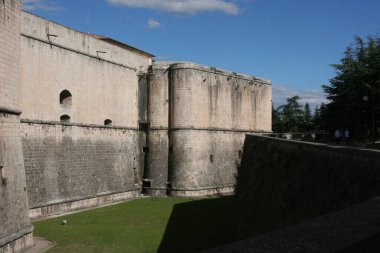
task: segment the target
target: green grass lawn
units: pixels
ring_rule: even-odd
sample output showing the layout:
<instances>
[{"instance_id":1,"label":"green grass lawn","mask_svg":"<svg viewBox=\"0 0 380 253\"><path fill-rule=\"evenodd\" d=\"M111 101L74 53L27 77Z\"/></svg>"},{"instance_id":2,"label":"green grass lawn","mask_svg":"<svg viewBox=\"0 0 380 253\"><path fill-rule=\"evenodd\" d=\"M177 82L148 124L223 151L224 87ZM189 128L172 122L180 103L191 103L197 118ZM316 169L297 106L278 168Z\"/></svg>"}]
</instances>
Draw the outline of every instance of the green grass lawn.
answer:
<instances>
[{"instance_id":1,"label":"green grass lawn","mask_svg":"<svg viewBox=\"0 0 380 253\"><path fill-rule=\"evenodd\" d=\"M191 252L209 248L228 243L233 241L231 216L233 201L232 196L217 198L195 199L171 197L167 198L151 198L139 199L120 204L92 210L34 223L35 228L34 232L35 236L45 237L56 242L57 245L47 252L49 253L102 252L120 252L145 253L156 252L160 253ZM63 219L67 220L67 225L60 225Z\"/></svg>"}]
</instances>

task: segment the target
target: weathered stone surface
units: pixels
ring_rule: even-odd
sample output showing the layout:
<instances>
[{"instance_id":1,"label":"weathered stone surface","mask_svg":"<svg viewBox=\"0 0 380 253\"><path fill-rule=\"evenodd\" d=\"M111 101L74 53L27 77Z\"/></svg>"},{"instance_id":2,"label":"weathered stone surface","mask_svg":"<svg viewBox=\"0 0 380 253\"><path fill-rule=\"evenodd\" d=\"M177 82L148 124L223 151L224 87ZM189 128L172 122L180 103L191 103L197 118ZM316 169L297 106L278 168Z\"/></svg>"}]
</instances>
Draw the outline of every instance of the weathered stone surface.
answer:
<instances>
[{"instance_id":1,"label":"weathered stone surface","mask_svg":"<svg viewBox=\"0 0 380 253\"><path fill-rule=\"evenodd\" d=\"M170 174L170 180L172 183L172 194L177 195L196 195L197 191L210 191L210 196L216 190L230 189L232 193L235 183L235 179L237 168L240 163L239 153L242 149L242 145L244 141L245 133L237 133L230 131L184 130L178 130L171 133L173 150L172 153L172 161L173 165Z\"/></svg>"},{"instance_id":2,"label":"weathered stone surface","mask_svg":"<svg viewBox=\"0 0 380 253\"><path fill-rule=\"evenodd\" d=\"M142 154L139 142L139 131L126 129L86 127L63 125L48 125L29 123L23 123L23 142L29 201L30 208L37 208L101 196L125 192L138 191L140 187L140 171L143 167L139 159Z\"/></svg>"},{"instance_id":3,"label":"weathered stone surface","mask_svg":"<svg viewBox=\"0 0 380 253\"><path fill-rule=\"evenodd\" d=\"M17 39L18 43L3 42L10 52L14 49L21 52L17 57L11 53L2 53L9 63L17 61L16 67L5 66L1 69L13 73L12 78L20 79L20 86L2 86L6 99L1 106L3 112L18 114L18 97L21 111L21 132L29 203L33 217L92 206L135 196L141 188L141 179L149 181L148 194L157 195L168 194L197 196L232 192L235 181L234 174L241 157L242 144L245 132L271 132L271 86L269 81L251 76L233 73L191 63L177 62L152 64L152 55L105 37L82 33L26 12L18 12L17 21L21 28L12 38ZM3 70L2 77L10 78Z\"/></svg>"},{"instance_id":4,"label":"weathered stone surface","mask_svg":"<svg viewBox=\"0 0 380 253\"><path fill-rule=\"evenodd\" d=\"M302 142L285 140L261 136L247 135L244 146L244 152L240 169L238 171L237 184L235 194L237 204L235 217L240 238L256 235L281 228L324 214L350 206L380 195L380 151Z\"/></svg>"},{"instance_id":5,"label":"weathered stone surface","mask_svg":"<svg viewBox=\"0 0 380 253\"><path fill-rule=\"evenodd\" d=\"M22 148L20 136L19 101L19 57L20 5L19 1L11 0L0 1L0 106L0 253L16 252L32 245L32 234L33 228L30 224L28 213L28 206L24 166Z\"/></svg>"},{"instance_id":6,"label":"weathered stone surface","mask_svg":"<svg viewBox=\"0 0 380 253\"><path fill-rule=\"evenodd\" d=\"M149 148L146 178L151 181L151 189L165 189L167 180L170 184L169 191L172 195L197 196L231 192L235 183L235 173L241 157L244 138L246 133L271 132L271 86L269 81L251 76L243 75L191 63L179 62L163 62L153 64L149 77L148 85L149 89L148 120L151 124L147 139Z\"/></svg>"},{"instance_id":7,"label":"weathered stone surface","mask_svg":"<svg viewBox=\"0 0 380 253\"><path fill-rule=\"evenodd\" d=\"M172 89L171 94L171 128L206 128L212 130L213 128L231 130L239 130L259 132L260 131L267 132L271 131L271 86L269 81L251 76L243 75L191 63L175 63L170 66L171 74L171 85Z\"/></svg>"},{"instance_id":8,"label":"weathered stone surface","mask_svg":"<svg viewBox=\"0 0 380 253\"><path fill-rule=\"evenodd\" d=\"M139 122L146 120L146 84L139 74L147 69L151 61L151 56L144 54L104 41L25 12L21 14L21 52L20 75L21 83L22 135L29 200L32 216L36 216L82 208L136 196L141 186L144 163L144 154L142 150L146 144L144 131L139 131ZM70 94L68 102L62 100L64 94ZM64 115L65 122L59 122Z\"/></svg>"},{"instance_id":9,"label":"weathered stone surface","mask_svg":"<svg viewBox=\"0 0 380 253\"><path fill-rule=\"evenodd\" d=\"M71 122L88 124L103 125L106 119L112 120L112 125L137 128L139 116L138 100L139 96L138 73L148 68L150 58L94 38L88 35L63 26L28 13L21 12L21 52L20 75L20 107L23 112L22 119L49 121L59 121L61 115L67 115L71 117ZM59 95L64 90L68 90L72 95L72 106L66 107L59 103ZM48 34L59 36L50 38L49 42ZM107 53L97 53L99 51Z\"/></svg>"},{"instance_id":10,"label":"weathered stone surface","mask_svg":"<svg viewBox=\"0 0 380 253\"><path fill-rule=\"evenodd\" d=\"M147 157L146 170L144 174L144 178L149 180L150 186L147 190L147 194L160 195L166 194L169 169L169 126L170 109L169 90L169 70L170 64L154 64L151 68L148 74L148 102L147 107L148 115L149 129L147 132L147 147L149 147L149 152L146 153Z\"/></svg>"}]
</instances>

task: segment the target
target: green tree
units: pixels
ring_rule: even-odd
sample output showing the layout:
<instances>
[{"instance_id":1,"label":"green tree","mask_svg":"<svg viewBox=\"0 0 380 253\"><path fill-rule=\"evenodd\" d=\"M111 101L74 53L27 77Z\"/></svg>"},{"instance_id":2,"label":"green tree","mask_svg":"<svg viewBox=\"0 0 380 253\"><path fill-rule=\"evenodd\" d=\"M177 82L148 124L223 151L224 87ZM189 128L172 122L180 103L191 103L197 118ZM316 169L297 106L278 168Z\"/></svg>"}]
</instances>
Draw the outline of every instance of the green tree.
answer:
<instances>
[{"instance_id":1,"label":"green tree","mask_svg":"<svg viewBox=\"0 0 380 253\"><path fill-rule=\"evenodd\" d=\"M280 133L283 132L283 126L281 117L281 113L278 110L274 109L273 102L272 105L272 131L276 133Z\"/></svg>"},{"instance_id":2,"label":"green tree","mask_svg":"<svg viewBox=\"0 0 380 253\"><path fill-rule=\"evenodd\" d=\"M298 96L293 96L295 97L288 98L286 104L279 107L277 110L281 115L282 124L284 133L285 132L289 132L294 133L299 132L302 130L303 118L304 115L302 107L299 103L298 100L301 98Z\"/></svg>"},{"instance_id":3,"label":"green tree","mask_svg":"<svg viewBox=\"0 0 380 253\"><path fill-rule=\"evenodd\" d=\"M303 114L303 131L306 132L310 132L312 130L313 126L313 118L311 112L309 103L306 103L304 107Z\"/></svg>"},{"instance_id":4,"label":"green tree","mask_svg":"<svg viewBox=\"0 0 380 253\"><path fill-rule=\"evenodd\" d=\"M313 118L313 126L314 130L322 131L327 129L326 128L325 125L322 119L326 110L326 106L324 103L320 103L322 104L318 107L317 105L314 111Z\"/></svg>"},{"instance_id":5,"label":"green tree","mask_svg":"<svg viewBox=\"0 0 380 253\"><path fill-rule=\"evenodd\" d=\"M369 129L376 133L376 119L380 118L380 60L380 38L368 37L366 43L361 37L356 37L354 43L347 48L339 64L333 64L332 66L336 71L336 76L330 80L330 84L322 86L330 102L321 116L321 118L328 130L333 130L337 128L350 128L352 133L359 135Z\"/></svg>"}]
</instances>

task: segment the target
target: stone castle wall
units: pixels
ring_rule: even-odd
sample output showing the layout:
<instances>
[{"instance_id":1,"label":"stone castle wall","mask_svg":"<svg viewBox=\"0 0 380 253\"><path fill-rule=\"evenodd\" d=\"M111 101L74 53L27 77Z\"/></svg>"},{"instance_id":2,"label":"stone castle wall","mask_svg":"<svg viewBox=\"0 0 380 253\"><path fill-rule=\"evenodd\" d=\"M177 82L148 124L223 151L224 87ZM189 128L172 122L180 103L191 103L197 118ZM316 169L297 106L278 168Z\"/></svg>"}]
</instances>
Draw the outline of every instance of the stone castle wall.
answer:
<instances>
[{"instance_id":1,"label":"stone castle wall","mask_svg":"<svg viewBox=\"0 0 380 253\"><path fill-rule=\"evenodd\" d=\"M170 102L169 99L169 70L170 64L160 63L162 64L154 64L151 68L150 72L147 76L148 80L148 102L147 106L149 129L147 136L147 146L150 148L147 156L146 172L145 170L144 178L149 180L150 187L147 188L147 193L158 195L166 194L167 188L169 164L169 115Z\"/></svg>"},{"instance_id":2,"label":"stone castle wall","mask_svg":"<svg viewBox=\"0 0 380 253\"><path fill-rule=\"evenodd\" d=\"M23 111L22 118L34 120L53 121L59 121L61 115L66 114L71 117L71 122L88 124L103 125L106 119L112 120L113 125L128 127L138 127L138 73L148 67L150 58L94 38L86 34L78 32L28 13L22 11L21 35L20 106ZM66 106L59 103L60 92L67 90L72 94L71 106Z\"/></svg>"},{"instance_id":3,"label":"stone castle wall","mask_svg":"<svg viewBox=\"0 0 380 253\"><path fill-rule=\"evenodd\" d=\"M135 130L116 128L87 127L72 125L28 123L23 125L23 141L28 194L32 217L48 214L54 212L99 205L101 203L119 200L121 192L125 195L124 199L138 196L140 189L141 172L143 171L141 159L140 134ZM86 200L98 197L87 204L80 205L72 204L66 204L61 208L62 204ZM112 195L116 195L117 199L113 199Z\"/></svg>"},{"instance_id":4,"label":"stone castle wall","mask_svg":"<svg viewBox=\"0 0 380 253\"><path fill-rule=\"evenodd\" d=\"M236 205L235 220L240 238L245 238L282 228L322 215L354 205L378 196L380 192L380 151L348 147L331 146L322 144L288 140L252 135L247 135L244 145L244 153L238 174L235 195Z\"/></svg>"},{"instance_id":5,"label":"stone castle wall","mask_svg":"<svg viewBox=\"0 0 380 253\"><path fill-rule=\"evenodd\" d=\"M23 12L21 22L20 106L23 111L21 118L23 147L25 155L25 169L27 177L27 186L32 217L96 205L102 203L133 197L138 193L143 172L144 154L141 149L145 146L145 133L139 130L139 121L146 109L144 104L140 105L141 91L138 73L147 69L151 59L146 55L127 50L28 13ZM61 96L67 90L70 94L67 101L63 101ZM60 121L63 115L70 116L69 120Z\"/></svg>"},{"instance_id":6,"label":"stone castle wall","mask_svg":"<svg viewBox=\"0 0 380 253\"><path fill-rule=\"evenodd\" d=\"M171 65L172 98L171 115L171 128L220 129L250 131L260 131L264 132L271 131L271 111L270 107L271 91L271 86L269 81L251 76L243 75L191 63L176 63Z\"/></svg>"},{"instance_id":7,"label":"stone castle wall","mask_svg":"<svg viewBox=\"0 0 380 253\"><path fill-rule=\"evenodd\" d=\"M170 142L171 146L169 180L172 183L172 195L207 195L226 192L232 192L235 184L235 175L237 167L240 162L245 133L254 132L271 132L270 117L271 86L268 81L250 76L240 75L203 66L189 63L178 63L171 66L171 99Z\"/></svg>"},{"instance_id":8,"label":"stone castle wall","mask_svg":"<svg viewBox=\"0 0 380 253\"><path fill-rule=\"evenodd\" d=\"M19 102L18 98L19 94L19 39L20 24L19 20L20 12L20 2L13 0L0 1L0 106L0 253L15 252L31 246L33 243L32 235L33 227L31 226L28 214L28 204L26 190L26 183L23 158L22 148L20 136Z\"/></svg>"},{"instance_id":9,"label":"stone castle wall","mask_svg":"<svg viewBox=\"0 0 380 253\"><path fill-rule=\"evenodd\" d=\"M251 76L242 75L190 63L152 63L152 55L109 38L79 32L26 12L18 13L19 28L14 36L19 42L10 44L6 37L4 45L16 47L20 52L13 74L20 86L8 86L2 89L12 95L5 94L4 107L19 107L22 112L19 129L21 138L24 157L21 152L19 158L24 160L21 167L25 169L27 190L29 197L30 217L36 217L83 208L126 199L137 196L144 184L144 193L152 195L208 195L232 191L235 180L234 174L241 157L243 141L245 133L271 131L271 86L269 81ZM6 57L16 56L1 52ZM13 52L11 47L3 52ZM15 123L19 124L16 114Z\"/></svg>"}]
</instances>

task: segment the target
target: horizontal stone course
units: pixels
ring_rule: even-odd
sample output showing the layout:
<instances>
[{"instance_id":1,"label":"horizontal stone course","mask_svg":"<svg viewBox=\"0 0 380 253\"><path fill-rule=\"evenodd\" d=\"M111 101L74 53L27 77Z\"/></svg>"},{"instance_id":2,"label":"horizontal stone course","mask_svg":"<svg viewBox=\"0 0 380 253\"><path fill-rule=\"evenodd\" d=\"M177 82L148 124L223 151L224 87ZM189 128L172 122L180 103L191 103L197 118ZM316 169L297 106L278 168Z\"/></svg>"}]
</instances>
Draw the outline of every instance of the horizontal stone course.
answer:
<instances>
[{"instance_id":1,"label":"horizontal stone course","mask_svg":"<svg viewBox=\"0 0 380 253\"><path fill-rule=\"evenodd\" d=\"M139 188L142 170L141 157L140 131L136 130L124 130L109 128L98 128L56 125L26 124L22 123L24 157L30 208L36 208L55 204L55 202L68 202L83 198L97 197L102 193L112 194L128 192Z\"/></svg>"}]
</instances>

